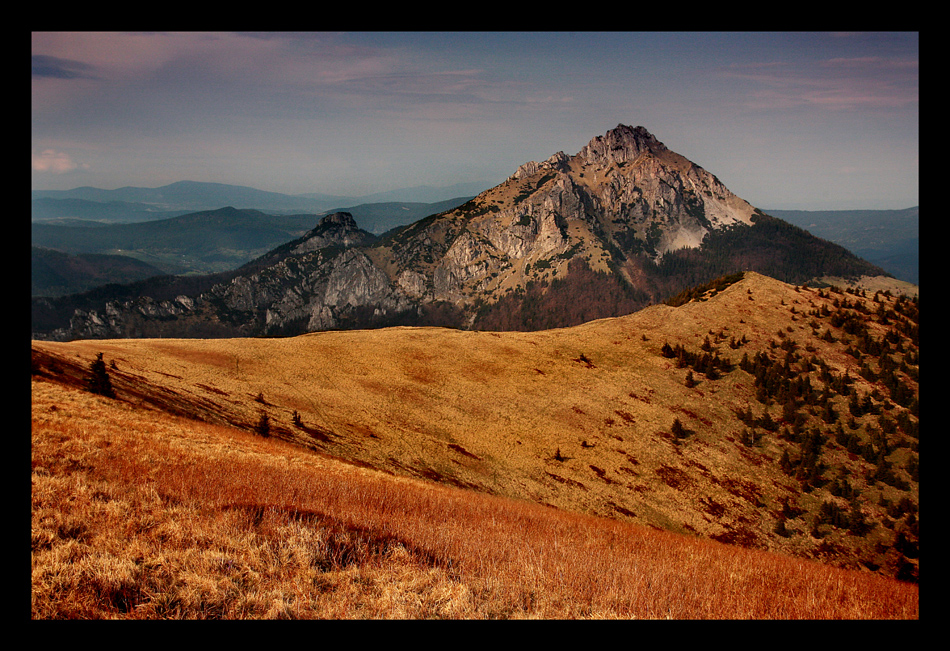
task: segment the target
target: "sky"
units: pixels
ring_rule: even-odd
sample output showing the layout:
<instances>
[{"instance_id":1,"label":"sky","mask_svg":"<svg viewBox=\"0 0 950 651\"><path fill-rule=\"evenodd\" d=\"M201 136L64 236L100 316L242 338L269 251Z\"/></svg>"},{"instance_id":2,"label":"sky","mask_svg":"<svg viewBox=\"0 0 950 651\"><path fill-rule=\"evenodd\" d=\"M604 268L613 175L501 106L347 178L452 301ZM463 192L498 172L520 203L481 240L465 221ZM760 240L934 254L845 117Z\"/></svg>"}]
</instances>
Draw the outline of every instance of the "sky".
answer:
<instances>
[{"instance_id":1,"label":"sky","mask_svg":"<svg viewBox=\"0 0 950 651\"><path fill-rule=\"evenodd\" d=\"M317 192L351 197L415 186L483 182L486 189L505 180L524 162L544 160L559 150L570 155L619 124L644 127L665 145L716 175L730 190L759 208L798 210L894 209L918 206L919 166L918 33L697 32L373 32L318 33L148 32L32 32L32 189L155 187L182 180L225 183L290 194Z\"/></svg>"}]
</instances>

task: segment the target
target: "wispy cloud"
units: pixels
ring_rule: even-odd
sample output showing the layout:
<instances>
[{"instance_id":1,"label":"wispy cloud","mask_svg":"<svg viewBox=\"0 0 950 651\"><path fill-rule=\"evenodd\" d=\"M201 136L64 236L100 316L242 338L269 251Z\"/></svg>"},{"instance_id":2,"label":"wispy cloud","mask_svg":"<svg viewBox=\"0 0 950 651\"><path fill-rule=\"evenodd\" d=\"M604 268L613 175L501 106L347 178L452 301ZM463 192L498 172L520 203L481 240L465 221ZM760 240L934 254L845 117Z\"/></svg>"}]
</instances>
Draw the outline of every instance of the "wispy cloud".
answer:
<instances>
[{"instance_id":1,"label":"wispy cloud","mask_svg":"<svg viewBox=\"0 0 950 651\"><path fill-rule=\"evenodd\" d=\"M738 101L747 108L759 110L810 107L838 110L901 108L917 105L919 98L916 60L901 59L897 60L871 56L871 57L834 58L808 63L793 63L774 62L759 64L734 65L722 71L724 76L748 82L751 87Z\"/></svg>"},{"instance_id":2,"label":"wispy cloud","mask_svg":"<svg viewBox=\"0 0 950 651\"><path fill-rule=\"evenodd\" d=\"M67 79L86 78L95 78L94 66L79 61L44 55L32 55L32 78L36 79L43 78Z\"/></svg>"},{"instance_id":3,"label":"wispy cloud","mask_svg":"<svg viewBox=\"0 0 950 651\"><path fill-rule=\"evenodd\" d=\"M78 169L84 169L88 166L76 162L70 155L64 152L51 149L47 149L42 151L32 153L32 169L34 172L58 174L62 174L74 171Z\"/></svg>"},{"instance_id":4,"label":"wispy cloud","mask_svg":"<svg viewBox=\"0 0 950 651\"><path fill-rule=\"evenodd\" d=\"M356 194L422 183L451 184L460 176L503 179L521 163L581 148L590 138L619 123L640 124L724 177L730 173L753 191L770 186L767 171L749 161L771 159L775 150L808 152L810 169L831 150L873 161L879 167L906 151L899 165L916 153L918 94L916 37L912 34L711 33L373 32L357 33L33 32L32 131L34 182L49 188L77 180L66 172L84 172L82 182L107 187L156 184L184 178L245 184L291 192L321 191ZM887 157L869 153L874 147L888 149Z\"/></svg>"}]
</instances>

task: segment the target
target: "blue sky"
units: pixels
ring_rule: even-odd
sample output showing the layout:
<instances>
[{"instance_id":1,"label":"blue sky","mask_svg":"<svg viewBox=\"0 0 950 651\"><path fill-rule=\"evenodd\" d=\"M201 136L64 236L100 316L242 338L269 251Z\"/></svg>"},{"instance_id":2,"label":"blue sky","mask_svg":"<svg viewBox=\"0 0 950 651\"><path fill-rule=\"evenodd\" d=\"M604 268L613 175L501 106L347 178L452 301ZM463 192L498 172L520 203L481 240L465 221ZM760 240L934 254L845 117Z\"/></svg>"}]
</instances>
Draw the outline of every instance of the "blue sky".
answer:
<instances>
[{"instance_id":1,"label":"blue sky","mask_svg":"<svg viewBox=\"0 0 950 651\"><path fill-rule=\"evenodd\" d=\"M523 32L213 33L33 32L32 37L32 189L155 187L182 180L220 182L291 194L313 192L354 196L420 185L442 186L462 182L500 183L526 160L543 160L559 150L572 155L593 138L622 123L643 126L672 149L717 175L732 191L760 208L817 210L906 208L918 204L918 33Z\"/></svg>"}]
</instances>

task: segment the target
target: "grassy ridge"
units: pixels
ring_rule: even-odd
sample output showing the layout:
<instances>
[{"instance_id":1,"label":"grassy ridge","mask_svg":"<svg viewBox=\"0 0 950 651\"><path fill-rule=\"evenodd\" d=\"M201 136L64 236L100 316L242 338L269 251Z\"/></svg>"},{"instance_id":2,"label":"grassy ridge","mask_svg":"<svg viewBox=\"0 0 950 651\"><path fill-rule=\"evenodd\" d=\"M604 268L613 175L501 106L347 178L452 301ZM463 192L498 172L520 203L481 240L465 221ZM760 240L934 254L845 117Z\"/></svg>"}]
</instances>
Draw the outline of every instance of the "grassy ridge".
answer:
<instances>
[{"instance_id":1,"label":"grassy ridge","mask_svg":"<svg viewBox=\"0 0 950 651\"><path fill-rule=\"evenodd\" d=\"M680 536L648 528L397 477L344 464L275 439L141 409L47 381L34 381L32 411L32 618L736 618L917 618L918 586L863 573L831 568L817 563Z\"/></svg>"},{"instance_id":2,"label":"grassy ridge","mask_svg":"<svg viewBox=\"0 0 950 651\"><path fill-rule=\"evenodd\" d=\"M104 351L116 391L122 400L252 432L266 417L271 436L379 471L795 556L912 581L918 576L919 540L918 500L917 303L791 286L751 273L741 281L712 289L677 308L661 304L628 317L601 320L578 327L530 333L469 332L440 328L410 328L322 333L281 339L129 340L33 343L33 376L81 384L91 360Z\"/></svg>"}]
</instances>

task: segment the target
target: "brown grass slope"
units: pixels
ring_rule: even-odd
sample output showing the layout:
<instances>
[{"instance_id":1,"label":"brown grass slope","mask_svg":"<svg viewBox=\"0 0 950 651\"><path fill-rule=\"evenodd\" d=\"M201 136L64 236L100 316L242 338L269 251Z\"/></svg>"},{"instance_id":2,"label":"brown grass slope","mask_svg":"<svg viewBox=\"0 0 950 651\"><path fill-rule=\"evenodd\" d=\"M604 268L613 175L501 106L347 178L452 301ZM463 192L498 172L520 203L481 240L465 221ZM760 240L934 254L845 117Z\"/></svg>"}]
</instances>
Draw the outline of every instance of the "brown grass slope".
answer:
<instances>
[{"instance_id":1,"label":"brown grass slope","mask_svg":"<svg viewBox=\"0 0 950 651\"><path fill-rule=\"evenodd\" d=\"M916 304L895 297L793 287L750 272L736 283L678 307L658 305L626 317L598 321L574 328L528 333L501 333L409 328L312 334L288 339L196 340L125 340L33 344L35 378L81 381L96 353L102 351L121 402L152 406L207 421L252 430L266 414L272 435L304 448L396 476L430 480L475 492L557 507L560 511L600 516L911 580L917 578ZM787 363L788 376L808 379L812 391L796 401L775 390L773 381L737 367L742 356ZM716 373L697 372L702 352L733 362ZM902 381L897 393L880 381L886 372ZM690 355L663 356L664 343Z\"/></svg>"},{"instance_id":2,"label":"brown grass slope","mask_svg":"<svg viewBox=\"0 0 950 651\"><path fill-rule=\"evenodd\" d=\"M918 618L917 585L776 554L738 548L652 529L360 468L276 439L153 411L37 377L33 380L32 455L32 618L100 618L772 618Z\"/></svg>"}]
</instances>

